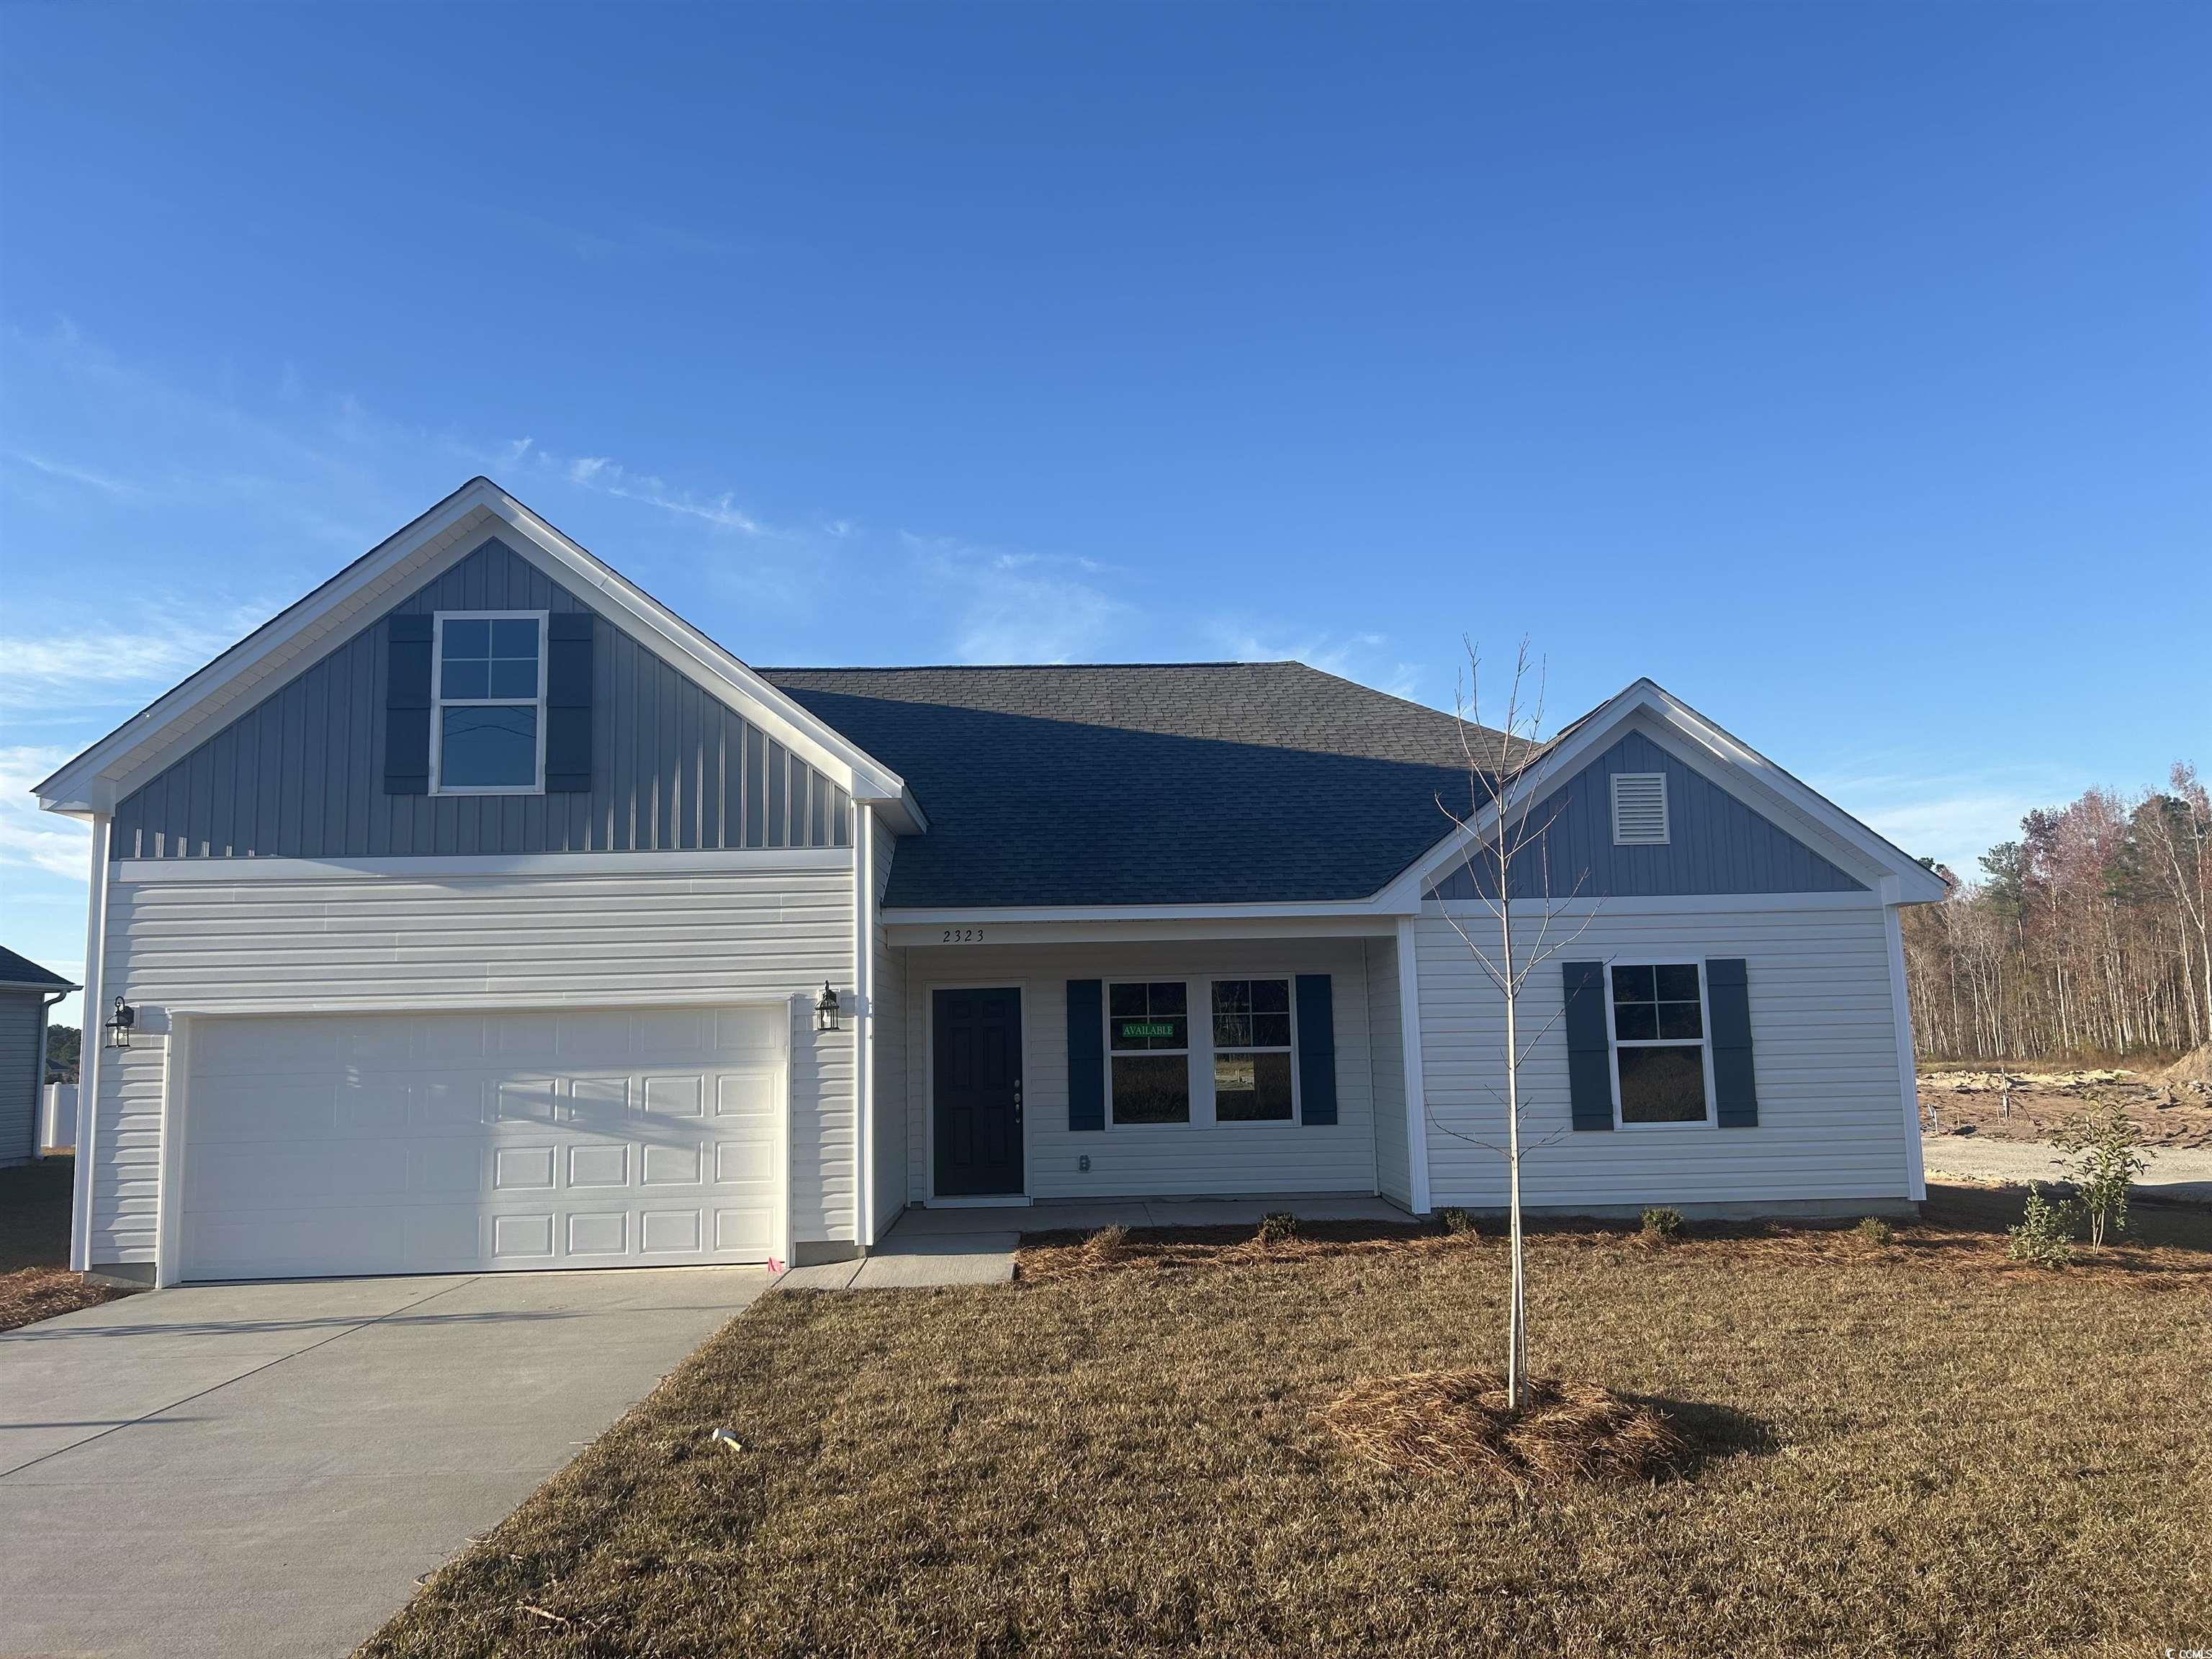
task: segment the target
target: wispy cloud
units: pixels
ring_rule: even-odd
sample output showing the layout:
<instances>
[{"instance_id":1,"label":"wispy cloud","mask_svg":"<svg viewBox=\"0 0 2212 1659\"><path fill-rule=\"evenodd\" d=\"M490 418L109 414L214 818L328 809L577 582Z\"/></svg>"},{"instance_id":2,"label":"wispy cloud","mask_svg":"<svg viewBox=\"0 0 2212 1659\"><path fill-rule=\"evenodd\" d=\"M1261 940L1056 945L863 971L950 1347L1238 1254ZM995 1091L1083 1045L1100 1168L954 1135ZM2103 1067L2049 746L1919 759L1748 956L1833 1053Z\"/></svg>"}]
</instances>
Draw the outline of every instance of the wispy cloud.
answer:
<instances>
[{"instance_id":1,"label":"wispy cloud","mask_svg":"<svg viewBox=\"0 0 2212 1659\"><path fill-rule=\"evenodd\" d=\"M675 487L659 476L630 469L608 457L598 455L559 456L539 447L531 436L508 441L492 458L499 468L557 477L567 483L749 536L770 537L780 534L738 504L734 490L706 496Z\"/></svg>"},{"instance_id":2,"label":"wispy cloud","mask_svg":"<svg viewBox=\"0 0 2212 1659\"><path fill-rule=\"evenodd\" d=\"M2032 809L2060 804L2089 787L2094 779L2051 769L2008 769L1974 771L1917 764L1893 755L1835 767L1807 776L1811 786L1913 856L1931 856L1967 880L1980 878L1979 858L1989 848L2019 836L2021 819Z\"/></svg>"},{"instance_id":3,"label":"wispy cloud","mask_svg":"<svg viewBox=\"0 0 2212 1659\"><path fill-rule=\"evenodd\" d=\"M0 709L38 708L52 714L102 711L124 703L137 706L204 665L270 615L275 606L226 607L216 612L179 604L133 626L76 632L47 632L16 637L0 636Z\"/></svg>"},{"instance_id":4,"label":"wispy cloud","mask_svg":"<svg viewBox=\"0 0 2212 1659\"><path fill-rule=\"evenodd\" d=\"M0 748L0 865L31 869L81 882L88 877L88 830L77 822L41 811L28 791L70 757L70 750L57 746L13 746Z\"/></svg>"},{"instance_id":5,"label":"wispy cloud","mask_svg":"<svg viewBox=\"0 0 2212 1659\"><path fill-rule=\"evenodd\" d=\"M112 495L133 496L143 493L143 486L79 466L58 461L27 451L12 449L8 452L10 459L49 477L82 485Z\"/></svg>"},{"instance_id":6,"label":"wispy cloud","mask_svg":"<svg viewBox=\"0 0 2212 1659\"><path fill-rule=\"evenodd\" d=\"M948 600L954 653L960 661L981 664L1060 662L1109 655L1139 613L1132 603L1107 591L1100 580L1109 573L1097 562L1079 557L979 547L952 538L902 532L901 542L915 558L920 571Z\"/></svg>"},{"instance_id":7,"label":"wispy cloud","mask_svg":"<svg viewBox=\"0 0 2212 1659\"><path fill-rule=\"evenodd\" d=\"M1236 619L1218 619L1208 628L1213 650L1239 661L1273 661L1290 659L1409 699L1416 697L1421 678L1420 667L1395 656L1387 636L1369 631L1342 635L1297 634Z\"/></svg>"}]
</instances>

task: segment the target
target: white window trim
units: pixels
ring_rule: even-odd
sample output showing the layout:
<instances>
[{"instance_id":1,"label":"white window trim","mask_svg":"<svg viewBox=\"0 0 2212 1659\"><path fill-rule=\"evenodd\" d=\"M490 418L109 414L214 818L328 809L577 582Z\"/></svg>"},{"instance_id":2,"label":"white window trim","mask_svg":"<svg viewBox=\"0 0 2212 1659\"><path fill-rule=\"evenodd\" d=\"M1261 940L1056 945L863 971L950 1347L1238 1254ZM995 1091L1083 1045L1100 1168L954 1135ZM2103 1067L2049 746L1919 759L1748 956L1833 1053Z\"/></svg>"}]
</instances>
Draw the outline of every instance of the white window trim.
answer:
<instances>
[{"instance_id":1,"label":"white window trim","mask_svg":"<svg viewBox=\"0 0 2212 1659\"><path fill-rule=\"evenodd\" d=\"M1279 1130L1299 1126L1303 1122L1298 1057L1296 981L1295 974L1255 973L1217 975L1204 981L1206 1012L1205 1081L1209 1112L1214 1114L1212 1121L1221 1127L1240 1132L1249 1130ZM1218 1116L1214 1059L1221 1053L1237 1054L1286 1053L1291 1060L1291 1109L1288 1117L1222 1120ZM1234 1045L1223 1048L1213 1039L1212 990L1218 982L1251 982L1279 979L1285 984L1290 1025L1290 1041L1286 1048L1270 1045Z\"/></svg>"},{"instance_id":2,"label":"white window trim","mask_svg":"<svg viewBox=\"0 0 2212 1659\"><path fill-rule=\"evenodd\" d=\"M1711 1028L1710 1003L1705 961L1701 957L1689 957L1678 954L1620 956L1606 958L1603 991L1607 1029L1609 1085L1615 1129L1633 1132L1697 1132L1717 1127L1717 1117ZM1616 1032L1611 970L1617 966L1694 966L1698 975L1701 1035L1700 1039L1620 1039ZM1705 1115L1700 1121L1630 1121L1623 1116L1618 1054L1622 1048L1688 1048L1694 1042L1701 1049Z\"/></svg>"},{"instance_id":3,"label":"white window trim","mask_svg":"<svg viewBox=\"0 0 2212 1659\"><path fill-rule=\"evenodd\" d=\"M1105 1117L1108 1132L1156 1133L1184 1131L1212 1121L1211 1066L1210 1057L1204 1073L1207 1082L1202 1102L1197 1060L1199 1047L1195 1016L1190 1012L1198 988L1206 982L1172 974L1106 979L1102 982L1101 1012L1105 1058ZM1116 1050L1113 1042L1113 993L1117 986L1146 986L1162 983L1182 983L1185 988L1186 1046L1182 1050ZM1123 1056L1182 1057L1185 1062L1188 1115L1183 1121L1121 1122L1115 1115L1115 1060Z\"/></svg>"},{"instance_id":4,"label":"white window trim","mask_svg":"<svg viewBox=\"0 0 2212 1659\"><path fill-rule=\"evenodd\" d=\"M550 612L543 610L455 610L434 612L430 757L431 795L435 796L523 796L544 794ZM447 620L534 620L538 627L538 682L534 701L536 745L534 781L528 785L482 786L447 786L442 780L442 714L449 702L443 695L443 635ZM523 701L515 697L488 697L449 700L453 707L513 707Z\"/></svg>"},{"instance_id":5,"label":"white window trim","mask_svg":"<svg viewBox=\"0 0 2212 1659\"><path fill-rule=\"evenodd\" d=\"M1177 973L1129 974L1102 980L1101 1034L1105 1064L1104 1096L1105 1133L1131 1135L1183 1133L1198 1128L1265 1134L1296 1133L1303 1128L1303 1085L1297 1060L1298 1032L1295 971L1255 971L1192 976ZM1215 981L1283 979L1291 984L1292 1110L1288 1119L1221 1120L1216 1115L1211 991ZM1186 1060L1191 1115L1183 1122L1123 1123L1115 1117L1113 1063L1118 1054L1182 1054ZM1115 1050L1112 1039L1112 989L1117 985L1152 984L1178 981L1185 986L1187 1010L1203 1007L1204 1014L1191 1013L1185 1050ZM1269 1048L1248 1052L1279 1052Z\"/></svg>"},{"instance_id":6,"label":"white window trim","mask_svg":"<svg viewBox=\"0 0 2212 1659\"><path fill-rule=\"evenodd\" d=\"M1618 847L1650 847L1671 845L1671 814L1668 787L1665 771L1637 773L1612 773L1608 776L1611 823L1613 844ZM1660 832L1656 840L1625 839L1622 836L1620 789L1623 781L1656 781L1658 792Z\"/></svg>"}]
</instances>

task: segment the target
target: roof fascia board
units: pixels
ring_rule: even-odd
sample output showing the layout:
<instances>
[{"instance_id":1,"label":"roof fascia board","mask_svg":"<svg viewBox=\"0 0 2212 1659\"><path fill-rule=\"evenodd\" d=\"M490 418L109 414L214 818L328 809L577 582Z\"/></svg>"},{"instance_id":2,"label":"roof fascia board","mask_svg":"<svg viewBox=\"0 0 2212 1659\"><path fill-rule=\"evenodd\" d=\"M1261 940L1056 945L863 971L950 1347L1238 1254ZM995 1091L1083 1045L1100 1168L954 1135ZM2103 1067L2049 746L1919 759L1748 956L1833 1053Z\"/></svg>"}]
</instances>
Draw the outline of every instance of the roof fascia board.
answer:
<instances>
[{"instance_id":1,"label":"roof fascia board","mask_svg":"<svg viewBox=\"0 0 2212 1659\"><path fill-rule=\"evenodd\" d=\"M856 799L884 804L896 827L912 833L926 828L926 820L902 778L496 486L481 477L468 483L236 645L36 787L42 806L69 814L104 811L198 740L194 734L243 696L297 664L367 605L404 581L428 580L473 550L475 532L512 533L520 552L563 583L586 590L646 647L764 726L809 763L847 788Z\"/></svg>"},{"instance_id":2,"label":"roof fascia board","mask_svg":"<svg viewBox=\"0 0 2212 1659\"><path fill-rule=\"evenodd\" d=\"M316 628L356 600L380 592L396 570L425 547L453 532L483 507L482 479L458 489L222 653L34 787L43 806L56 811L109 811L129 788L118 789L111 769L121 767L125 776L153 769L143 757L151 745L169 756L201 722L190 718L211 703L227 707L226 693L252 686L282 670L302 647L331 630Z\"/></svg>"},{"instance_id":3,"label":"roof fascia board","mask_svg":"<svg viewBox=\"0 0 2212 1659\"><path fill-rule=\"evenodd\" d=\"M1938 902L1948 895L1949 885L1904 850L1680 700L1655 685L1650 688L1675 725L1729 763L1739 776L1747 776L1807 822L1820 827L1852 850L1870 867L1876 880L1893 876L1898 880L1899 902Z\"/></svg>"},{"instance_id":4,"label":"roof fascia board","mask_svg":"<svg viewBox=\"0 0 2212 1659\"><path fill-rule=\"evenodd\" d=\"M1538 799L1578 770L1632 724L1743 802L1814 843L1848 872L1873 886L1893 879L1901 902L1934 902L1946 896L1948 888L1904 852L1648 679L1640 679L1577 722L1562 740L1510 787L1504 808L1509 811ZM1486 841L1500 817L1498 805L1487 805L1468 829L1454 830L1389 884L1376 896L1394 907L1419 903L1430 881L1464 858L1469 848Z\"/></svg>"},{"instance_id":5,"label":"roof fascia board","mask_svg":"<svg viewBox=\"0 0 2212 1659\"><path fill-rule=\"evenodd\" d=\"M500 514L532 540L569 576L579 580L647 631L648 643L658 642L659 654L697 679L735 691L816 769L848 782L854 798L870 802L899 804L911 799L901 776L694 627L495 485L488 485L498 499Z\"/></svg>"},{"instance_id":6,"label":"roof fascia board","mask_svg":"<svg viewBox=\"0 0 2212 1659\"><path fill-rule=\"evenodd\" d=\"M1039 906L884 907L880 914L887 924L954 927L1016 922L1080 922L1129 921L1304 919L1375 916L1418 913L1418 904L1403 913L1385 908L1375 897L1345 901L1261 902L1225 903Z\"/></svg>"},{"instance_id":7,"label":"roof fascia board","mask_svg":"<svg viewBox=\"0 0 2212 1659\"><path fill-rule=\"evenodd\" d=\"M944 948L950 957L982 945L1089 944L1142 940L1275 939L1304 938L1389 938L1401 919L1378 914L1270 917L1128 916L1085 921L1004 921L995 917L967 924L967 930L981 932L981 940L948 941L945 926L898 921L896 913L884 912L883 917L885 943L900 948Z\"/></svg>"},{"instance_id":8,"label":"roof fascia board","mask_svg":"<svg viewBox=\"0 0 2212 1659\"><path fill-rule=\"evenodd\" d=\"M1599 747L1598 739L1638 703L1638 691L1649 682L1639 681L1571 724L1566 732L1509 786L1503 805L1508 811L1530 798L1540 799L1554 781L1571 775ZM1501 803L1494 801L1482 807L1470 823L1452 830L1379 891L1376 897L1395 911L1419 911L1425 889L1434 878L1465 858L1468 849L1486 842L1500 816Z\"/></svg>"}]
</instances>

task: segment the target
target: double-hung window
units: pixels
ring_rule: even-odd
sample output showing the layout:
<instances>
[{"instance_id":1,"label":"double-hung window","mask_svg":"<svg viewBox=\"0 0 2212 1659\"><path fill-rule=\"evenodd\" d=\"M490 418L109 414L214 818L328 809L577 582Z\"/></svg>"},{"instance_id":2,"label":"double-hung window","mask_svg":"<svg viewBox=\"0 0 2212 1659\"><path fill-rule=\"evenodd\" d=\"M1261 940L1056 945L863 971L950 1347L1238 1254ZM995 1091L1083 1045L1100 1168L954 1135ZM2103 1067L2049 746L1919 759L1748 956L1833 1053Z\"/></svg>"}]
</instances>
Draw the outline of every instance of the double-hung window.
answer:
<instances>
[{"instance_id":1,"label":"double-hung window","mask_svg":"<svg viewBox=\"0 0 2212 1659\"><path fill-rule=\"evenodd\" d=\"M1702 968L1693 962L1680 963L1614 963L1610 969L1610 1011L1620 1123L1624 1125L1705 1122L1711 1118Z\"/></svg>"},{"instance_id":2,"label":"double-hung window","mask_svg":"<svg viewBox=\"0 0 2212 1659\"><path fill-rule=\"evenodd\" d=\"M439 612L435 623L432 758L434 793L530 793L543 791L545 675L544 612Z\"/></svg>"},{"instance_id":3,"label":"double-hung window","mask_svg":"<svg viewBox=\"0 0 2212 1659\"><path fill-rule=\"evenodd\" d=\"M1213 1050L1214 1114L1217 1121L1289 1121L1294 1115L1294 1065L1289 979L1214 980L1211 990Z\"/></svg>"},{"instance_id":4,"label":"double-hung window","mask_svg":"<svg viewBox=\"0 0 2212 1659\"><path fill-rule=\"evenodd\" d=\"M1192 1113L1189 1077L1190 1036L1187 985L1182 981L1112 983L1109 990L1108 1028L1112 1119L1115 1125L1188 1123Z\"/></svg>"}]
</instances>

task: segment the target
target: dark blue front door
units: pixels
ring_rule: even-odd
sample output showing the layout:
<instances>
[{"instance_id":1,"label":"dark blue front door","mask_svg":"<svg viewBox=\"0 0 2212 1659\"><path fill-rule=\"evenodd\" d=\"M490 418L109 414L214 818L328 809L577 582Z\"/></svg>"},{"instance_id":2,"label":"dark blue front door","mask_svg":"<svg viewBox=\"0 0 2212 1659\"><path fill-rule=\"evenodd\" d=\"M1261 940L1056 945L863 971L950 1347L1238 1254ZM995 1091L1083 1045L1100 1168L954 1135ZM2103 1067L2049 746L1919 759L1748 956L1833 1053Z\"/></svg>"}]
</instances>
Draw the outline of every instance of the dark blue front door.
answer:
<instances>
[{"instance_id":1,"label":"dark blue front door","mask_svg":"<svg viewBox=\"0 0 2212 1659\"><path fill-rule=\"evenodd\" d=\"M939 1197L1018 1194L1024 1190L1021 1103L1022 1062L1019 991L1012 988L937 990L933 993L933 1045L934 1191Z\"/></svg>"}]
</instances>

